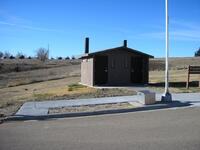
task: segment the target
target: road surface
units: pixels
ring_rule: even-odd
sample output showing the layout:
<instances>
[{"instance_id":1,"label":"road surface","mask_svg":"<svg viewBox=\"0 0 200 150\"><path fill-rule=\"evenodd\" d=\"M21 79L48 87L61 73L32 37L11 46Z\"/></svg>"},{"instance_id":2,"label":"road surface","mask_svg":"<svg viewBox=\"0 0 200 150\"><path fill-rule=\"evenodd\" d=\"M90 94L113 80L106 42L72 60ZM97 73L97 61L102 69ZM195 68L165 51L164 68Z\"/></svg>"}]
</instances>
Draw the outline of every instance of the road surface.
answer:
<instances>
[{"instance_id":1,"label":"road surface","mask_svg":"<svg viewBox=\"0 0 200 150\"><path fill-rule=\"evenodd\" d=\"M200 150L200 107L188 107L190 108L185 108L162 110L157 111L135 112L126 113L84 117L69 118L40 121L29 121L7 122L0 125L0 149L3 150L66 150L135 150L162 150Z\"/></svg>"}]
</instances>

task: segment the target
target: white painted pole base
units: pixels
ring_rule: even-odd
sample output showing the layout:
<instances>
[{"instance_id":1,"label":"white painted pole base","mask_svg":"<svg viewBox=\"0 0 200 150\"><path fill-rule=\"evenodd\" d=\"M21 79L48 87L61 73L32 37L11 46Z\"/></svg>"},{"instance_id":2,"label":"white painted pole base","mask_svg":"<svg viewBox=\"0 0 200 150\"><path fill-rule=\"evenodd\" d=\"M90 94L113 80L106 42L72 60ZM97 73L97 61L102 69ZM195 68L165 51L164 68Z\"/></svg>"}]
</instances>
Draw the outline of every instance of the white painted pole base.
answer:
<instances>
[{"instance_id":1,"label":"white painted pole base","mask_svg":"<svg viewBox=\"0 0 200 150\"><path fill-rule=\"evenodd\" d=\"M161 98L161 101L164 102L172 102L172 95L168 92L167 92L163 94Z\"/></svg>"}]
</instances>

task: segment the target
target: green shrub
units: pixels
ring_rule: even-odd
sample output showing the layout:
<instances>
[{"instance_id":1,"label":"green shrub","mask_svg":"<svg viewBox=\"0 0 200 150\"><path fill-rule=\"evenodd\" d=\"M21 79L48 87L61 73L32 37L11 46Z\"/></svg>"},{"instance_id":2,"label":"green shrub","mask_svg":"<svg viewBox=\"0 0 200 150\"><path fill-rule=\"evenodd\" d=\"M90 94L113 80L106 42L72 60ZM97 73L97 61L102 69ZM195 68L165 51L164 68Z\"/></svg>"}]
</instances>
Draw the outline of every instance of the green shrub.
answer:
<instances>
[{"instance_id":1,"label":"green shrub","mask_svg":"<svg viewBox=\"0 0 200 150\"><path fill-rule=\"evenodd\" d=\"M81 88L85 88L86 86L79 84L70 84L72 85L68 85L68 91L74 91Z\"/></svg>"}]
</instances>

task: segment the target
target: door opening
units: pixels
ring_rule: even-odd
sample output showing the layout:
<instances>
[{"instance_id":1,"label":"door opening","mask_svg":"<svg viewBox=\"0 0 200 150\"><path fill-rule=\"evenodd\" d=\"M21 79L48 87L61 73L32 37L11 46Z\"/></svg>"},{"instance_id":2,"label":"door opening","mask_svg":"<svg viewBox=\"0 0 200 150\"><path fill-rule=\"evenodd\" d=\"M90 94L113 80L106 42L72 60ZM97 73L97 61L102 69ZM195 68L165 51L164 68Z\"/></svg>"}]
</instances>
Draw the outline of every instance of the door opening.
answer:
<instances>
[{"instance_id":1,"label":"door opening","mask_svg":"<svg viewBox=\"0 0 200 150\"><path fill-rule=\"evenodd\" d=\"M136 83L140 84L143 83L143 58L141 57L131 57L131 83L135 83L138 84Z\"/></svg>"},{"instance_id":2,"label":"door opening","mask_svg":"<svg viewBox=\"0 0 200 150\"><path fill-rule=\"evenodd\" d=\"M102 84L106 84L108 80L108 56L95 56L95 79L94 77L95 81L95 84L98 85Z\"/></svg>"}]
</instances>

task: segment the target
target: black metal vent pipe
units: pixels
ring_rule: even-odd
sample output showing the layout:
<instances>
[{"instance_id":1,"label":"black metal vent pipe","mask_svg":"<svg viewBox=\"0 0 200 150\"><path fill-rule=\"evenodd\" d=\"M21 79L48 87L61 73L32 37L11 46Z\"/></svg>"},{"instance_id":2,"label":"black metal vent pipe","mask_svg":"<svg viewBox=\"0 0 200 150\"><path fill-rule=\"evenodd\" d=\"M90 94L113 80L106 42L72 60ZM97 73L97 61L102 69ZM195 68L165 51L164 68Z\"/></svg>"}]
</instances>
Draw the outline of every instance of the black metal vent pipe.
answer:
<instances>
[{"instance_id":1,"label":"black metal vent pipe","mask_svg":"<svg viewBox=\"0 0 200 150\"><path fill-rule=\"evenodd\" d=\"M127 47L127 40L124 40L124 42L123 46L126 47Z\"/></svg>"},{"instance_id":2,"label":"black metal vent pipe","mask_svg":"<svg viewBox=\"0 0 200 150\"><path fill-rule=\"evenodd\" d=\"M89 38L87 36L85 39L85 53L89 53Z\"/></svg>"}]
</instances>

